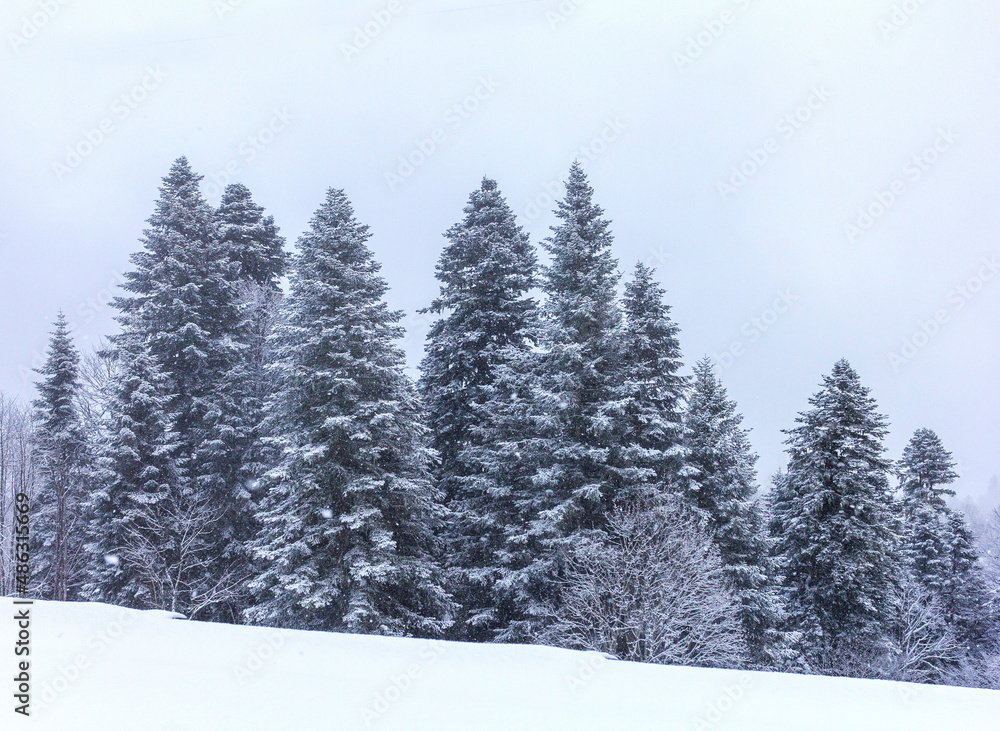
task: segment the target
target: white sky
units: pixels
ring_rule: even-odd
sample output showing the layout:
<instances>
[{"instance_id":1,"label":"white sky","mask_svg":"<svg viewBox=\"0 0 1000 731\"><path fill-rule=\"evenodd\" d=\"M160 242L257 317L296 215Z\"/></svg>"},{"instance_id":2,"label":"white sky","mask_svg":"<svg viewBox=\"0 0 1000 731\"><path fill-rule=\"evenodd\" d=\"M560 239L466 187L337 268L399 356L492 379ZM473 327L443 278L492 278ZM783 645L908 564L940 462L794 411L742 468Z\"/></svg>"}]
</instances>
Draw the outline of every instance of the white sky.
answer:
<instances>
[{"instance_id":1,"label":"white sky","mask_svg":"<svg viewBox=\"0 0 1000 731\"><path fill-rule=\"evenodd\" d=\"M433 272L446 230L484 174L495 178L537 243L554 220L545 188L563 176L574 156L583 155L599 202L612 220L623 271L640 259L657 266L680 326L686 361L738 347L721 375L752 428L763 480L783 463L782 436L839 356L849 358L891 419L890 455L896 458L915 427L935 428L960 462L962 492L980 493L1000 470L998 399L1000 274L981 264L999 256L1000 6L980 0L955 4L932 0L767 1L453 0L346 2L235 0L50 0L4 0L0 19L0 390L32 397L24 372L44 351L51 322L61 307L74 323L82 349L114 328L106 300L153 207L160 179L181 153L206 177L206 194L216 204L218 175L230 165L293 243L330 186L345 188L361 220L371 225L393 305L406 310L410 366L418 363L427 322L416 314L438 291ZM860 236L849 236L846 226L895 184L894 199ZM400 182L386 178L429 137L435 149ZM889 360L937 312L941 321L903 363ZM344 51L374 14L390 19L358 53ZM724 196L718 186L743 164L752 174ZM780 291L792 304L769 313ZM80 161L66 156L83 142ZM780 122L797 111L804 122Z\"/></svg>"}]
</instances>

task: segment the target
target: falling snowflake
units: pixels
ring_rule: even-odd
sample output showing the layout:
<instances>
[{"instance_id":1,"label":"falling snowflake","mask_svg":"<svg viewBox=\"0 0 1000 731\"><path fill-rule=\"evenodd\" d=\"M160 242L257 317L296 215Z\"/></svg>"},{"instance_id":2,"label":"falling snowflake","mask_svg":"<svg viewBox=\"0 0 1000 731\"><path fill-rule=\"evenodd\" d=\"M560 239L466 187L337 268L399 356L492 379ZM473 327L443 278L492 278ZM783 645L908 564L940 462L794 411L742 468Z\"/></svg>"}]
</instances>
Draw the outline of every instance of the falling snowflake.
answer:
<instances>
[{"instance_id":1,"label":"falling snowflake","mask_svg":"<svg viewBox=\"0 0 1000 731\"><path fill-rule=\"evenodd\" d=\"M332 509L323 509L319 512L321 512L322 517L328 520L332 519L334 515Z\"/></svg>"},{"instance_id":2,"label":"falling snowflake","mask_svg":"<svg viewBox=\"0 0 1000 731\"><path fill-rule=\"evenodd\" d=\"M118 555L109 554L104 556L104 560L107 565L112 566L118 566L120 562Z\"/></svg>"}]
</instances>

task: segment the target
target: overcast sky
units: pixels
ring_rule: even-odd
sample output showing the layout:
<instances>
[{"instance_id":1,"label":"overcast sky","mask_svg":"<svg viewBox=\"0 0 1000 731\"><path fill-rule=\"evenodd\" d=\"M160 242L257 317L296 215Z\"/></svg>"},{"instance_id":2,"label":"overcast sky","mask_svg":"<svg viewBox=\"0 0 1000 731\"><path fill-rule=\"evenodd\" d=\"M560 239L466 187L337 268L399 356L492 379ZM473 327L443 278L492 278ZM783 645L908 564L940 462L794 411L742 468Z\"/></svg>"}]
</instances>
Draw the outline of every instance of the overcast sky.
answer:
<instances>
[{"instance_id":1,"label":"overcast sky","mask_svg":"<svg viewBox=\"0 0 1000 731\"><path fill-rule=\"evenodd\" d=\"M990 2L843 0L820 2L635 0L405 0L362 2L231 0L4 0L0 10L0 390L31 398L31 377L58 309L67 312L82 350L114 329L107 302L153 208L160 180L176 157L187 155L214 205L228 176L246 183L293 243L330 186L345 188L361 220L371 225L393 306L406 310L409 365L418 364L428 322L415 313L437 293L433 272L445 232L483 176L494 177L536 243L553 223L551 197L575 156L583 161L616 235L615 254L627 272L638 259L656 266L678 320L686 361L712 354L752 433L763 483L784 461L781 429L790 428L838 357L848 357L891 420L890 455L895 459L916 427L933 427L959 460L962 492L981 493L999 472L1000 210L1000 7Z\"/></svg>"}]
</instances>

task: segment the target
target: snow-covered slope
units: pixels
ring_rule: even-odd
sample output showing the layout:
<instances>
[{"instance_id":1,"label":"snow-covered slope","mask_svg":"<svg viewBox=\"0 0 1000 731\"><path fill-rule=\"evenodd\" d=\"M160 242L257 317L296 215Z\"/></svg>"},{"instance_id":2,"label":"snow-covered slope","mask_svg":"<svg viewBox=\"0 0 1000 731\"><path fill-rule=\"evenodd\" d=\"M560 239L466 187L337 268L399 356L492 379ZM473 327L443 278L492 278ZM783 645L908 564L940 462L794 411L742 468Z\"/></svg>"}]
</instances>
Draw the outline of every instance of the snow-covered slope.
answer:
<instances>
[{"instance_id":1,"label":"snow-covered slope","mask_svg":"<svg viewBox=\"0 0 1000 731\"><path fill-rule=\"evenodd\" d=\"M218 625L175 619L169 613L132 611L106 605L37 602L31 606L31 719L14 714L15 608L10 599L0 599L1 729L189 731L404 729L411 731L543 730L738 729L743 731L886 730L982 731L1000 729L1000 692L833 678L657 666L607 660L600 655L532 646L481 645Z\"/></svg>"}]
</instances>

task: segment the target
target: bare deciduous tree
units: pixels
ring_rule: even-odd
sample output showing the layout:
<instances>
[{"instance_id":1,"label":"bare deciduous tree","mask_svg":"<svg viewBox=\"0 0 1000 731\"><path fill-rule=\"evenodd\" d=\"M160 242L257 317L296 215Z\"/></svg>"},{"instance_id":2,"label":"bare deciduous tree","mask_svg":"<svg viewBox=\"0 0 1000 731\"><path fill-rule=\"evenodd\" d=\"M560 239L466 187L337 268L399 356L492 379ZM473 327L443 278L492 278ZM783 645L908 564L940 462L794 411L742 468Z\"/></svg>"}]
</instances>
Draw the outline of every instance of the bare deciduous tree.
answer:
<instances>
[{"instance_id":1,"label":"bare deciduous tree","mask_svg":"<svg viewBox=\"0 0 1000 731\"><path fill-rule=\"evenodd\" d=\"M208 540L223 516L221 512L213 509L208 499L169 495L155 505L144 508L124 538L124 544L115 556L105 559L129 565L135 582L141 586L148 607L181 612L193 619L206 608L236 600L248 577L231 571L206 584L207 570L218 556Z\"/></svg>"},{"instance_id":2,"label":"bare deciduous tree","mask_svg":"<svg viewBox=\"0 0 1000 731\"><path fill-rule=\"evenodd\" d=\"M735 601L725 581L722 564L710 536L683 507L676 505L618 510L609 515L606 542L581 547L567 557L567 568L561 587L562 605L552 611L548 627L540 638L545 643L564 647L606 652L624 660L665 664L736 667L743 661L746 649Z\"/></svg>"},{"instance_id":3,"label":"bare deciduous tree","mask_svg":"<svg viewBox=\"0 0 1000 731\"><path fill-rule=\"evenodd\" d=\"M894 680L928 683L940 682L949 669L957 666L962 656L962 650L952 630L944 620L944 613L937 600L915 581L905 581L897 598L898 616L892 639L894 647L880 662L878 676Z\"/></svg>"},{"instance_id":4,"label":"bare deciduous tree","mask_svg":"<svg viewBox=\"0 0 1000 731\"><path fill-rule=\"evenodd\" d=\"M0 392L0 595L12 596L16 589L14 556L14 501L16 493L23 492L34 498L36 478L33 443L34 438L31 414L26 406Z\"/></svg>"}]
</instances>

